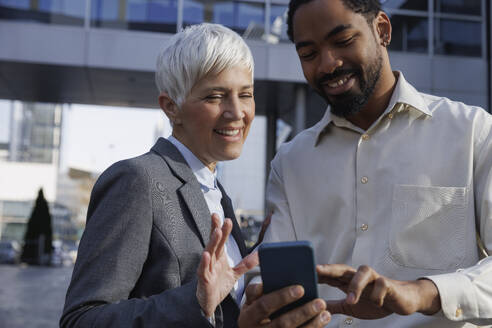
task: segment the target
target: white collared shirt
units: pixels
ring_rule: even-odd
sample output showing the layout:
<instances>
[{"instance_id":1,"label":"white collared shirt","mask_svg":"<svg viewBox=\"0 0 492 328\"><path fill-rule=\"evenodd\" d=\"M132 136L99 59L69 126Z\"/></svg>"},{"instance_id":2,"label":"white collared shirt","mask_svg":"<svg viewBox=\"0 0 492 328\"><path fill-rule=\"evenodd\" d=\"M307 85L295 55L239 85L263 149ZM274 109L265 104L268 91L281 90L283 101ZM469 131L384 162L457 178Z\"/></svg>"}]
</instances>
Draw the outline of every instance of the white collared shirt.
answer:
<instances>
[{"instance_id":1,"label":"white collared shirt","mask_svg":"<svg viewBox=\"0 0 492 328\"><path fill-rule=\"evenodd\" d=\"M328 327L473 327L467 321L479 324L492 324L492 257L477 265L476 225L487 248L492 251L492 116L481 109L443 98L419 93L400 74L388 107L378 120L366 131L355 126L347 120L333 115L328 110L320 122L296 136L292 141L282 146L273 161L267 189L267 203L274 213L263 242L294 240L309 240L313 243L317 264L343 263L356 267L365 264L371 266L380 274L397 280L412 280L426 276L435 282L440 292L443 310L440 315L428 316L417 314L406 316L392 315L383 319L370 321L335 315ZM320 285L320 297L327 299L342 299L346 295L332 286Z\"/></svg>"},{"instance_id":2,"label":"white collared shirt","mask_svg":"<svg viewBox=\"0 0 492 328\"><path fill-rule=\"evenodd\" d=\"M218 214L222 223L224 222L224 212L221 204L222 194L217 184L216 171L212 172L184 145L174 137L170 136L168 140L175 145L183 156L193 172L199 183L209 210L211 214L216 213ZM231 233L225 244L225 250L229 264L232 268L242 260L242 257L237 243ZM242 276L234 286L233 290L233 294L238 302L240 301L244 290L244 279Z\"/></svg>"}]
</instances>

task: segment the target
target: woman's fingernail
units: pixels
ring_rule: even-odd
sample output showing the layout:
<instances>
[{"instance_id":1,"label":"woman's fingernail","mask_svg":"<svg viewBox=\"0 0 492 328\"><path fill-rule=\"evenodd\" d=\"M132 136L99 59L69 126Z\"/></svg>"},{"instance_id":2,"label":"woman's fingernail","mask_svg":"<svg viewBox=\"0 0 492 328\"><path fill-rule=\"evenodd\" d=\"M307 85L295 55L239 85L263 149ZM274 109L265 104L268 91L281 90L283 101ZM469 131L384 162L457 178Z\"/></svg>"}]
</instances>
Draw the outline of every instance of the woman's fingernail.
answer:
<instances>
[{"instance_id":1,"label":"woman's fingernail","mask_svg":"<svg viewBox=\"0 0 492 328\"><path fill-rule=\"evenodd\" d=\"M350 304L355 304L355 298L356 298L354 293L352 292L350 292L347 297L346 302Z\"/></svg>"}]
</instances>

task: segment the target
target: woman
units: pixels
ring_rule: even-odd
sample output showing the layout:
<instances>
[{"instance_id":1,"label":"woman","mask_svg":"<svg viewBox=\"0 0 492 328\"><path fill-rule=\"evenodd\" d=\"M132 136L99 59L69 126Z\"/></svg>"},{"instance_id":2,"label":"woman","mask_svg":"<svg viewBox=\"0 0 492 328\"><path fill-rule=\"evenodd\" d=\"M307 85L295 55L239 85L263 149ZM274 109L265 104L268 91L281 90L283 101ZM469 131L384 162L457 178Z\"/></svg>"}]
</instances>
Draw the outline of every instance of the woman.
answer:
<instances>
[{"instance_id":1,"label":"woman","mask_svg":"<svg viewBox=\"0 0 492 328\"><path fill-rule=\"evenodd\" d=\"M156 82L160 91L159 104L172 123L174 131L169 139L159 139L150 152L138 157L116 163L103 173L94 187L89 207L86 229L82 238L60 325L64 327L168 327L235 326L239 310L238 304L244 287L241 275L258 263L255 255L242 259L247 253L230 201L216 178L216 162L238 158L254 117L255 107L253 93L253 60L249 49L240 36L223 26L212 24L202 24L190 27L172 37L166 48L161 51L157 61Z\"/></svg>"}]
</instances>

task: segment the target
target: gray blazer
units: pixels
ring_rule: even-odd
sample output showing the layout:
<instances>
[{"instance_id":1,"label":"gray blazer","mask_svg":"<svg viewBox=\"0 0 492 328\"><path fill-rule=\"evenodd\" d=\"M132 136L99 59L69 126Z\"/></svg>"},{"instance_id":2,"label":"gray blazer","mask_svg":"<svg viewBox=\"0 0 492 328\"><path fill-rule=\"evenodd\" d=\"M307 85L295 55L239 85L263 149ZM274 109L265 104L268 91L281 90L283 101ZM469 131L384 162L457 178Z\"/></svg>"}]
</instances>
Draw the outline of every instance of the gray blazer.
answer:
<instances>
[{"instance_id":1,"label":"gray blazer","mask_svg":"<svg viewBox=\"0 0 492 328\"><path fill-rule=\"evenodd\" d=\"M166 139L160 138L149 152L138 157L115 163L102 174L93 188L88 213L86 227L79 246L78 256L66 297L65 306L60 322L60 327L207 327L211 325L202 314L196 298L196 273L202 252L209 240L211 216L197 180L179 151ZM216 327L235 327L240 310L230 294L216 310ZM222 205L226 216L233 220L233 235L244 258L247 251L233 212L231 202L221 187L223 194Z\"/></svg>"}]
</instances>

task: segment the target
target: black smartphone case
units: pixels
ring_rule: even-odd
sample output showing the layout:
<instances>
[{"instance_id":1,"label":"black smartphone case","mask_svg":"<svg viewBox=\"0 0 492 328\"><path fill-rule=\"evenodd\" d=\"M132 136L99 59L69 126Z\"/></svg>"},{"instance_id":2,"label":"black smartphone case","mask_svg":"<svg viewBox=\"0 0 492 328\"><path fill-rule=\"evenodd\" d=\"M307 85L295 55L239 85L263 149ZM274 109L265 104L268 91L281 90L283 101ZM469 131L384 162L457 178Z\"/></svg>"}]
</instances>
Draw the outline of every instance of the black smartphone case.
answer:
<instances>
[{"instance_id":1,"label":"black smartphone case","mask_svg":"<svg viewBox=\"0 0 492 328\"><path fill-rule=\"evenodd\" d=\"M303 285L305 293L302 298L282 308L271 315L270 318L275 318L285 313L318 297L317 282L317 276L315 266L313 249L309 241L296 241L292 242L266 243L259 246L259 257L260 261L261 275L263 282L263 290L264 294L292 285Z\"/></svg>"}]
</instances>

